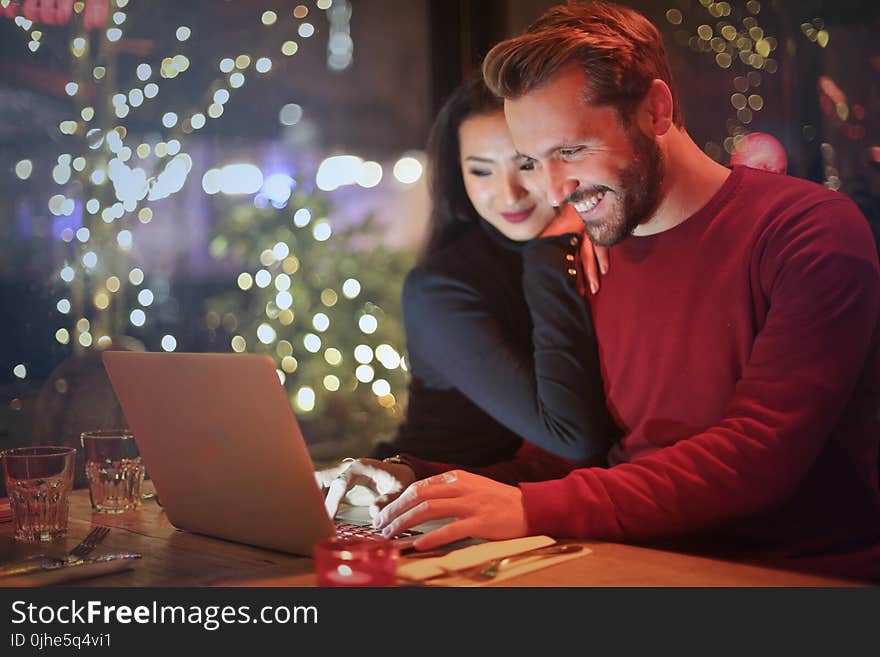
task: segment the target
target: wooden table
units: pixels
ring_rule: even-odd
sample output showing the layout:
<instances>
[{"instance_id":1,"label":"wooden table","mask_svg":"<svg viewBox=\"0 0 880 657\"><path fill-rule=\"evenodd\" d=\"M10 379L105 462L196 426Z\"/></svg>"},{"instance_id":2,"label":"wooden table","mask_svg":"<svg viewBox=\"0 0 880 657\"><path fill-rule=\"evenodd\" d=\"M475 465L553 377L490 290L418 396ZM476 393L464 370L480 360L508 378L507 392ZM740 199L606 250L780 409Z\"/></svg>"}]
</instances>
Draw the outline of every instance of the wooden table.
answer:
<instances>
[{"instance_id":1,"label":"wooden table","mask_svg":"<svg viewBox=\"0 0 880 657\"><path fill-rule=\"evenodd\" d=\"M143 555L132 570L70 583L76 586L112 587L189 587L249 585L307 587L315 585L312 560L181 531L172 527L156 501L147 501L136 512L114 515L92 514L87 490L78 490L72 494L68 538L46 545L21 544L13 541L11 523L0 524L0 565L41 552L60 557L87 534L93 525L111 526L112 530L95 553L134 551ZM852 582L628 545L593 541L582 541L592 552L586 556L496 583L491 586L546 587L599 586L604 587L798 586L805 587L853 586Z\"/></svg>"}]
</instances>

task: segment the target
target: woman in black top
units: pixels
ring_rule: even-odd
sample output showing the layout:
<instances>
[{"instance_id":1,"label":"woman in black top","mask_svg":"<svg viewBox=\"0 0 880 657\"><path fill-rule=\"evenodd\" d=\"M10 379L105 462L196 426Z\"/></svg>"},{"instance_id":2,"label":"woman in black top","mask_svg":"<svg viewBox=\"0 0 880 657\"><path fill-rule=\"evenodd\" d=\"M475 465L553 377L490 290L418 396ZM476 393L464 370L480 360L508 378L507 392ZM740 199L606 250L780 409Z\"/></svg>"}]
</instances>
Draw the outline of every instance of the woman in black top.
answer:
<instances>
[{"instance_id":1,"label":"woman in black top","mask_svg":"<svg viewBox=\"0 0 880 657\"><path fill-rule=\"evenodd\" d=\"M511 460L525 440L558 457L580 461L603 459L617 431L606 410L592 324L579 273L581 257L591 266L592 291L598 289L594 254L576 213L552 209L539 186L541 175L532 172L533 163L517 154L504 118L502 101L488 91L480 78L461 86L442 107L432 128L428 146L430 185L433 204L428 237L419 265L408 274L403 287L403 306L411 380L406 418L392 442L378 444L374 457L379 460L397 454L473 468ZM361 459L345 479L344 490L362 482L384 493L397 488L394 482L375 482L385 468L372 459ZM347 463L318 473L318 481L325 486L352 464ZM342 492L338 487L329 498L341 499Z\"/></svg>"}]
</instances>

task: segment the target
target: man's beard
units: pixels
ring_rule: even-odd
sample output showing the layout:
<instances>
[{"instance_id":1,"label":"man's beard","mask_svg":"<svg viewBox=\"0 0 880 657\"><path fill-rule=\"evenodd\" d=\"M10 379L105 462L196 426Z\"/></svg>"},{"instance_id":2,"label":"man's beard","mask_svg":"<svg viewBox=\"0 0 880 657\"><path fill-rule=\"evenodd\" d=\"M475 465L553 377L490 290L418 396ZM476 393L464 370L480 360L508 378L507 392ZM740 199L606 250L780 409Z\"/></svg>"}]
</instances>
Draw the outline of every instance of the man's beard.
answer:
<instances>
[{"instance_id":1,"label":"man's beard","mask_svg":"<svg viewBox=\"0 0 880 657\"><path fill-rule=\"evenodd\" d=\"M632 154L631 161L621 173L618 189L615 194L618 198L613 210L606 218L593 222L585 222L585 230L594 244L601 246L613 246L627 237L652 214L658 204L664 173L662 154L655 140L645 134L634 125L626 133L631 146Z\"/></svg>"}]
</instances>

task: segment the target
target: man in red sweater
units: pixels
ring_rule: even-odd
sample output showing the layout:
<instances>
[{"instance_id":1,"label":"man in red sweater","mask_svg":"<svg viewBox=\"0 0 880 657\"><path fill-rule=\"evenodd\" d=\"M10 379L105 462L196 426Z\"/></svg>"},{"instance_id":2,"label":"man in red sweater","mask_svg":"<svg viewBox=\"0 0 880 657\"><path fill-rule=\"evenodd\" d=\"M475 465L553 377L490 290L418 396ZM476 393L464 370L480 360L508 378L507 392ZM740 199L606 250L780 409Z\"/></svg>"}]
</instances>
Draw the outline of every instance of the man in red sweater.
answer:
<instances>
[{"instance_id":1,"label":"man in red sweater","mask_svg":"<svg viewBox=\"0 0 880 657\"><path fill-rule=\"evenodd\" d=\"M518 151L532 159L552 202L573 204L594 243L613 247L611 269L591 303L608 406L625 435L609 454L610 468L575 468L525 446L516 462L484 472L517 485L411 458L395 475L403 484L420 477L377 514L376 523L391 534L429 519L453 517L457 520L423 537L415 546L425 549L468 536L497 539L539 534L627 541L675 539L682 548L721 547L740 556L783 561L791 566L856 578L880 579L880 495L878 491L878 404L880 388L880 274L874 242L866 220L846 197L806 181L744 167L725 168L705 155L686 133L659 32L644 17L625 7L594 3L553 8L522 36L500 43L488 55L483 67L488 86L505 98L506 116Z\"/></svg>"}]
</instances>

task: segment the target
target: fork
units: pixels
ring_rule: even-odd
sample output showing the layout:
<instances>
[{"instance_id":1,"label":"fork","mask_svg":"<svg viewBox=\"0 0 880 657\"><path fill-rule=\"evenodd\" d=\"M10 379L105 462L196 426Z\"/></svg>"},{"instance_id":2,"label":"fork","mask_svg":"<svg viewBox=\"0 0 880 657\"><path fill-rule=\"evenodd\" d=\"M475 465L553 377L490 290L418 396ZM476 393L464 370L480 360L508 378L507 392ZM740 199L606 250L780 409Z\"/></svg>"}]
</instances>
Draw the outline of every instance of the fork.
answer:
<instances>
[{"instance_id":1,"label":"fork","mask_svg":"<svg viewBox=\"0 0 880 657\"><path fill-rule=\"evenodd\" d=\"M501 558L495 559L477 571L476 573L470 574L470 578L493 579L498 575L500 570L511 563L520 559L546 555L553 555L573 553L583 550L583 546L575 544L566 544L562 545L554 545Z\"/></svg>"},{"instance_id":2,"label":"fork","mask_svg":"<svg viewBox=\"0 0 880 657\"><path fill-rule=\"evenodd\" d=\"M97 546L109 533L110 529L107 527L99 526L92 529L86 537L78 544L70 550L64 560L71 561L80 559L91 553Z\"/></svg>"},{"instance_id":3,"label":"fork","mask_svg":"<svg viewBox=\"0 0 880 657\"><path fill-rule=\"evenodd\" d=\"M64 557L49 557L45 554L36 554L27 557L18 562L3 567L3 569L10 568L29 567L26 565L41 560L48 564L72 564L78 562L91 553L104 538L109 534L110 528L99 526L92 529L81 542L76 545Z\"/></svg>"}]
</instances>

